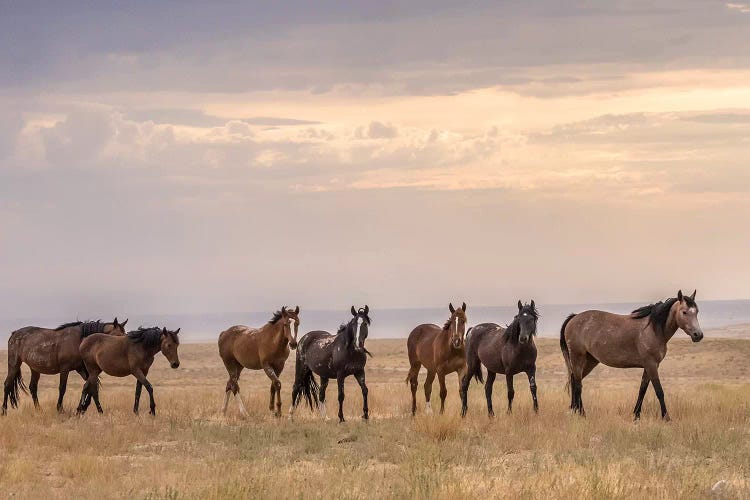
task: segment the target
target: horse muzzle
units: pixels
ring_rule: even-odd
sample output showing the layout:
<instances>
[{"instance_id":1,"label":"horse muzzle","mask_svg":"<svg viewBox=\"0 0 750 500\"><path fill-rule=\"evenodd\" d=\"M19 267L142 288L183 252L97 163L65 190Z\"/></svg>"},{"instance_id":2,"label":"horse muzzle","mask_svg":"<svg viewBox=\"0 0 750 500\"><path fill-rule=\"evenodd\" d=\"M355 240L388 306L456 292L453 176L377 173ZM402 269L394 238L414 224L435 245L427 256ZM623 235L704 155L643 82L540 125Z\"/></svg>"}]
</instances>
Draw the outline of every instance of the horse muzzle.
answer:
<instances>
[{"instance_id":1,"label":"horse muzzle","mask_svg":"<svg viewBox=\"0 0 750 500\"><path fill-rule=\"evenodd\" d=\"M170 365L172 369L176 369L180 366L180 362L178 361L171 363L171 365Z\"/></svg>"},{"instance_id":2,"label":"horse muzzle","mask_svg":"<svg viewBox=\"0 0 750 500\"><path fill-rule=\"evenodd\" d=\"M289 342L289 345L291 349L296 349L298 345L298 342L295 340L293 340Z\"/></svg>"},{"instance_id":3,"label":"horse muzzle","mask_svg":"<svg viewBox=\"0 0 750 500\"><path fill-rule=\"evenodd\" d=\"M704 335L702 331L697 331L699 332L692 333L690 334L691 340L695 343L699 342L703 339Z\"/></svg>"}]
</instances>

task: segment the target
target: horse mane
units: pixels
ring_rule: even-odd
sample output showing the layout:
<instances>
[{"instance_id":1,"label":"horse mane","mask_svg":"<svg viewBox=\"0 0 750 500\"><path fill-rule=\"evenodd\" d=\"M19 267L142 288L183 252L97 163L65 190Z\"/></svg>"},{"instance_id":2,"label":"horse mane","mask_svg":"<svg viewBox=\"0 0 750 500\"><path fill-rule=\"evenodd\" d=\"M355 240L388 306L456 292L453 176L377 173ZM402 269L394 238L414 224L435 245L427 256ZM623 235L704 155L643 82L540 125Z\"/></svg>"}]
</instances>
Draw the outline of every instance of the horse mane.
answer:
<instances>
[{"instance_id":1,"label":"horse mane","mask_svg":"<svg viewBox=\"0 0 750 500\"><path fill-rule=\"evenodd\" d=\"M282 311L280 310L278 310L273 313L272 317L268 322L268 324L275 324L282 316Z\"/></svg>"},{"instance_id":2,"label":"horse mane","mask_svg":"<svg viewBox=\"0 0 750 500\"><path fill-rule=\"evenodd\" d=\"M104 325L104 323L101 323L101 319L96 321L76 321L63 324L62 324L53 330L58 331L71 327L73 327L83 325L89 325L100 324Z\"/></svg>"},{"instance_id":3,"label":"horse mane","mask_svg":"<svg viewBox=\"0 0 750 500\"><path fill-rule=\"evenodd\" d=\"M347 322L340 325L337 331L337 335L344 333L349 326L355 321L357 317L362 317L365 322L368 326L371 325L371 321L368 315L364 314L363 310L360 310L358 315L353 317Z\"/></svg>"},{"instance_id":4,"label":"horse mane","mask_svg":"<svg viewBox=\"0 0 750 500\"><path fill-rule=\"evenodd\" d=\"M657 302L638 308L631 312L632 319L640 319L648 317L648 324L652 325L656 329L664 332L671 308L679 299L675 297L666 300ZM696 307L695 301L689 297L685 296L683 298L689 307Z\"/></svg>"},{"instance_id":5,"label":"horse mane","mask_svg":"<svg viewBox=\"0 0 750 500\"><path fill-rule=\"evenodd\" d=\"M503 335L507 339L514 342L518 342L520 334L520 324L518 320L518 313L509 325L507 325ZM538 320L539 316L538 310L530 305L523 305L523 312L527 312L533 316L535 320ZM535 331L532 335L536 335Z\"/></svg>"},{"instance_id":6,"label":"horse mane","mask_svg":"<svg viewBox=\"0 0 750 500\"><path fill-rule=\"evenodd\" d=\"M153 348L160 344L162 329L157 327L148 328L140 327L137 330L131 331L126 334L129 341L135 343L142 343L145 348Z\"/></svg>"},{"instance_id":7,"label":"horse mane","mask_svg":"<svg viewBox=\"0 0 750 500\"><path fill-rule=\"evenodd\" d=\"M67 328L81 325L84 322L80 321L74 321L76 322L71 322L63 324L62 324L53 330L58 331L59 331Z\"/></svg>"}]
</instances>

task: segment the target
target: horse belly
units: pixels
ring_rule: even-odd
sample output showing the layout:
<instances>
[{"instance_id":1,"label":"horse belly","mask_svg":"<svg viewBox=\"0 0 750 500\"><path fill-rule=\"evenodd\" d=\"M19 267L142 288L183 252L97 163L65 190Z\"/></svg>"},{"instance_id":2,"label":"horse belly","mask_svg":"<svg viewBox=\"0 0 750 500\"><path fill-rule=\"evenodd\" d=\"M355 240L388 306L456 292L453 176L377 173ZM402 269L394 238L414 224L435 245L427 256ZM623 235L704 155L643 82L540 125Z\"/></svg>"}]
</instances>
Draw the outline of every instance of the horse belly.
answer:
<instances>
[{"instance_id":1,"label":"horse belly","mask_svg":"<svg viewBox=\"0 0 750 500\"><path fill-rule=\"evenodd\" d=\"M59 373L58 354L57 356L58 346L56 341L44 339L40 342L26 348L21 359L34 371L46 375L50 375Z\"/></svg>"}]
</instances>

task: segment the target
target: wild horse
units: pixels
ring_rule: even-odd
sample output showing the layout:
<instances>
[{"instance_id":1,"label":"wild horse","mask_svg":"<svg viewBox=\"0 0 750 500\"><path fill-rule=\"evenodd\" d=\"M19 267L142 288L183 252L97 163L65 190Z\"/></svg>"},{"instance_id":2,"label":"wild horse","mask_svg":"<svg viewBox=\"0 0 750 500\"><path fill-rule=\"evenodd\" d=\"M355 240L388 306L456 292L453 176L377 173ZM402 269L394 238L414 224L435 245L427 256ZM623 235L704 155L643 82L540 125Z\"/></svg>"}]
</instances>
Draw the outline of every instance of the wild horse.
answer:
<instances>
[{"instance_id":1,"label":"wild horse","mask_svg":"<svg viewBox=\"0 0 750 500\"><path fill-rule=\"evenodd\" d=\"M85 381L88 377L79 352L81 341L90 335L97 333L103 333L111 335L124 335L127 320L120 324L116 317L113 322L105 323L100 321L92 322L75 322L63 324L54 329L50 329L31 326L14 331L8 341L8 372L4 385L4 399L2 409L2 414L6 413L9 399L12 407L18 407L19 390L26 391L21 372L21 364L26 363L31 369L29 388L35 407L39 406L37 393L38 383L41 374L49 375L60 374L59 391L57 406L58 411L63 411L63 401L67 385L68 376L71 371L76 371Z\"/></svg>"},{"instance_id":2,"label":"wild horse","mask_svg":"<svg viewBox=\"0 0 750 500\"><path fill-rule=\"evenodd\" d=\"M467 392L472 375L478 382L483 382L481 366L487 367L487 380L485 384L485 393L489 415L494 416L492 401L492 389L497 374L505 374L508 400L508 412L511 413L514 396L513 375L525 372L529 381L534 411L538 412L537 389L535 378L537 351L533 338L537 332L537 322L539 315L533 300L528 304L523 304L519 299L517 313L506 329L494 323L482 323L471 328L467 334L466 345L467 372L462 381L461 389L462 409L462 417L467 413Z\"/></svg>"},{"instance_id":3,"label":"wild horse","mask_svg":"<svg viewBox=\"0 0 750 500\"><path fill-rule=\"evenodd\" d=\"M95 333L81 342L80 351L88 373L88 377L83 389L77 413L84 414L93 398L98 412L103 413L99 400L99 376L102 372L115 377L124 377L132 375L137 379L133 412L137 414L142 388L145 387L150 397L150 414L155 415L155 403L152 386L146 377L157 353L162 352L174 370L180 366L178 354L179 339L178 334L180 330L170 331L165 328L141 328L130 332L125 336L114 337Z\"/></svg>"},{"instance_id":4,"label":"wild horse","mask_svg":"<svg viewBox=\"0 0 750 500\"><path fill-rule=\"evenodd\" d=\"M659 365L666 355L668 342L678 329L682 329L695 343L703 339L703 333L698 321L698 307L695 301L696 291L690 296L684 296L680 290L676 297L638 308L628 316L593 310L570 315L561 326L560 345L567 366L571 391L571 410L585 416L582 398L582 381L599 362L617 368L644 368L637 401L633 412L636 419L640 418L642 403L649 384L653 384L661 409L661 415L664 420L669 419L658 371Z\"/></svg>"},{"instance_id":5,"label":"wild horse","mask_svg":"<svg viewBox=\"0 0 750 500\"><path fill-rule=\"evenodd\" d=\"M445 400L447 393L444 376L457 371L460 391L461 382L466 371L466 363L464 345L465 328L467 320L465 302L458 310L450 303L449 308L451 315L442 328L434 324L423 324L416 327L409 335L407 344L410 368L406 381L411 386L412 400L412 415L416 414L416 395L418 384L418 373L423 364L427 370L427 376L424 386L426 402L426 413L432 413L430 402L433 382L436 374L440 385L441 413L443 413Z\"/></svg>"},{"instance_id":6,"label":"wild horse","mask_svg":"<svg viewBox=\"0 0 750 500\"><path fill-rule=\"evenodd\" d=\"M243 368L258 370L262 369L271 381L269 410L274 413L274 402L276 402L275 416L281 416L281 383L279 378L283 370L291 349L296 348L299 323L299 306L294 310L284 307L276 311L269 322L257 329L244 326L234 326L221 333L218 341L219 353L229 375L225 391L225 398L222 412L226 412L230 395L234 393L242 416L248 416L239 391L238 379Z\"/></svg>"},{"instance_id":7,"label":"wild horse","mask_svg":"<svg viewBox=\"0 0 750 500\"><path fill-rule=\"evenodd\" d=\"M290 418L303 396L310 407L317 406L319 400L321 416L326 417L325 397L329 379L336 378L338 387L338 416L340 422L344 422L343 407L345 378L353 374L361 388L363 400L363 419L369 419L368 390L365 380L365 366L368 355L372 356L364 346L371 322L369 315L369 307L366 305L358 310L351 306L352 317L350 321L341 325L336 335L323 331L312 331L303 336L299 343L296 358L295 381L292 393L292 405L290 409ZM321 379L320 385L315 381L314 374L318 374Z\"/></svg>"}]
</instances>

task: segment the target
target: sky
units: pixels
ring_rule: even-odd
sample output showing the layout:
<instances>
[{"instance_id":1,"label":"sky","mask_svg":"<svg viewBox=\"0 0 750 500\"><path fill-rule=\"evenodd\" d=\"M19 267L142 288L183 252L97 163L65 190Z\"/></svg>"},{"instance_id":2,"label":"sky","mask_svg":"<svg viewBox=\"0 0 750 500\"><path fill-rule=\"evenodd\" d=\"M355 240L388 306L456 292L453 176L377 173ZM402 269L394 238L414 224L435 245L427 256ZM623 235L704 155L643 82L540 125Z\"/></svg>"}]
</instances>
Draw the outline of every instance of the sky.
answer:
<instances>
[{"instance_id":1,"label":"sky","mask_svg":"<svg viewBox=\"0 0 750 500\"><path fill-rule=\"evenodd\" d=\"M104 1L18 2L0 1L0 316L88 316L107 312L174 313L269 310L288 303L307 308L347 310L352 303L381 307L431 307L452 301L478 305L512 305L520 298L540 303L645 302L698 288L698 299L750 298L750 56L750 3L701 0L627 1L449 2L445 1L115 2Z\"/></svg>"}]
</instances>

